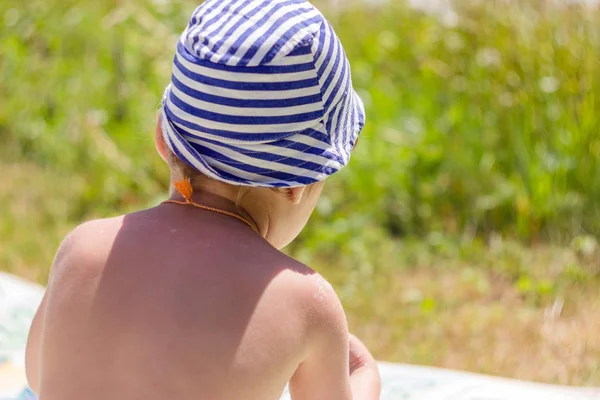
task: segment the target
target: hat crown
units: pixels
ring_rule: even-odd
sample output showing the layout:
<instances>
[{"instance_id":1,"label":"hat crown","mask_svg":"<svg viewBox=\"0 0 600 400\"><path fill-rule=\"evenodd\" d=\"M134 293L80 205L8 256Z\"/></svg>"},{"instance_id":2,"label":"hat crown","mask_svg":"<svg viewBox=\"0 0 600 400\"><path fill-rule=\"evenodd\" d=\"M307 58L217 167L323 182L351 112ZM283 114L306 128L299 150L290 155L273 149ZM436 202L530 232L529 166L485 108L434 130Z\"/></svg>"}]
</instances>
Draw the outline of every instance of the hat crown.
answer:
<instances>
[{"instance_id":1,"label":"hat crown","mask_svg":"<svg viewBox=\"0 0 600 400\"><path fill-rule=\"evenodd\" d=\"M270 1L226 0L209 0L196 9L186 29L181 36L181 42L187 51L200 59L231 66L245 66L249 67L268 64L283 57L298 55L311 55L313 39L319 32L320 26L326 22L320 12L306 0L274 0ZM308 47L303 50L298 49L303 47Z\"/></svg>"}]
</instances>

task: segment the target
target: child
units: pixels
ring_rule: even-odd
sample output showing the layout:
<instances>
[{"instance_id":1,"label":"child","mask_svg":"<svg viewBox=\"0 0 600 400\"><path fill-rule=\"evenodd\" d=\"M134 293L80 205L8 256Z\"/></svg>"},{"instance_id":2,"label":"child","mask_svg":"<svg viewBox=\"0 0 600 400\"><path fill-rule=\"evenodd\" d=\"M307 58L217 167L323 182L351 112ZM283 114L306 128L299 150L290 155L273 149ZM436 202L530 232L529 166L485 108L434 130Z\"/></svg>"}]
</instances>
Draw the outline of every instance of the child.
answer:
<instances>
[{"instance_id":1,"label":"child","mask_svg":"<svg viewBox=\"0 0 600 400\"><path fill-rule=\"evenodd\" d=\"M195 11L177 46L171 82L164 95L155 136L158 153L168 163L174 188L169 200L153 208L120 217L88 222L75 229L62 243L55 259L46 294L32 325L27 348L26 364L29 383L42 400L142 399L147 400L186 399L277 400L288 382L294 400L378 399L380 386L376 363L363 345L348 333L344 312L332 287L316 272L278 251L300 234L316 204L326 178L346 165L364 122L363 104L352 89L349 66L341 45L325 18L306 0L208 0Z\"/></svg>"}]
</instances>

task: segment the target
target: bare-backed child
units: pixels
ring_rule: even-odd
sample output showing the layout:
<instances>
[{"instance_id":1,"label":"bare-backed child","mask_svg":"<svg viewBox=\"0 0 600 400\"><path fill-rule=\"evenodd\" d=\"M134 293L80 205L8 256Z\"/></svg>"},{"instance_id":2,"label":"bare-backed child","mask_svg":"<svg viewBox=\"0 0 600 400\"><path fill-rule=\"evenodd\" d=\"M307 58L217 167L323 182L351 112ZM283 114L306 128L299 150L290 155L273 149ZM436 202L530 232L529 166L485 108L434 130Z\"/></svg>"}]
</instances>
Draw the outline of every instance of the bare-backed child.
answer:
<instances>
[{"instance_id":1,"label":"bare-backed child","mask_svg":"<svg viewBox=\"0 0 600 400\"><path fill-rule=\"evenodd\" d=\"M171 199L155 207L123 216L84 223L67 236L57 253L45 296L32 325L27 348L26 363L29 384L42 400L145 399L278 400L288 382L293 400L378 400L380 380L374 360L359 340L349 334L343 309L332 287L315 271L279 251L299 235L319 199L325 179L347 164L364 122L363 104L352 88L349 65L339 40L323 16L306 0L209 0L196 9L177 46L171 82L164 95L155 135L156 148L171 170Z\"/></svg>"}]
</instances>

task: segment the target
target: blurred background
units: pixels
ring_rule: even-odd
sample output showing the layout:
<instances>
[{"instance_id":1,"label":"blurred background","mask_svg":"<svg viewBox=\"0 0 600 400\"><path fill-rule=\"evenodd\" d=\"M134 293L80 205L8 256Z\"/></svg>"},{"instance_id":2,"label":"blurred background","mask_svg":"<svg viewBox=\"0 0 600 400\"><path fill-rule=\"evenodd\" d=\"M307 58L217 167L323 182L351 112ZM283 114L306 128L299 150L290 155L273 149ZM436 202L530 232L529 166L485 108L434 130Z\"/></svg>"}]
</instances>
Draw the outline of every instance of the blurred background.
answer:
<instances>
[{"instance_id":1,"label":"blurred background","mask_svg":"<svg viewBox=\"0 0 600 400\"><path fill-rule=\"evenodd\" d=\"M309 227L288 251L326 276L333 283L345 305L351 329L367 343L378 359L445 367L538 381L578 385L600 385L600 8L594 1L514 0L431 0L350 2L349 0L315 1L335 26L352 63L353 80L368 109L368 122L349 168L331 178ZM185 0L1 0L0 9L0 269L45 284L55 250L65 234L84 220L115 215L154 205L167 195L168 171L154 151L153 130L162 92L168 82L176 38L199 1Z\"/></svg>"}]
</instances>

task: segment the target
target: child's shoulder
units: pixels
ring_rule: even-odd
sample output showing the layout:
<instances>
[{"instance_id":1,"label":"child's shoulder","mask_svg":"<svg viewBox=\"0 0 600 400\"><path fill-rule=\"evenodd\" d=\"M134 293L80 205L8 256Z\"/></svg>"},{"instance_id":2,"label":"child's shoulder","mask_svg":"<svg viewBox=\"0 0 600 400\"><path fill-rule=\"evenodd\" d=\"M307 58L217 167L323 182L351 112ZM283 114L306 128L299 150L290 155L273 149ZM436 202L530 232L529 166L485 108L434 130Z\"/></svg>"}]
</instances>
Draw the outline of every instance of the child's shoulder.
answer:
<instances>
[{"instance_id":1,"label":"child's shoulder","mask_svg":"<svg viewBox=\"0 0 600 400\"><path fill-rule=\"evenodd\" d=\"M77 226L67 234L61 243L57 254L57 258L66 253L70 253L84 248L88 250L99 248L100 245L113 240L122 225L124 216L110 218L89 220Z\"/></svg>"},{"instance_id":2,"label":"child's shoulder","mask_svg":"<svg viewBox=\"0 0 600 400\"><path fill-rule=\"evenodd\" d=\"M345 316L341 302L333 286L320 274L311 268L293 259L286 256L288 260L285 264L286 268L285 272L281 274L281 278L278 283L280 290L285 294L282 296L290 296L293 300L298 308L303 309L307 318L313 325L321 326L342 325L346 325Z\"/></svg>"},{"instance_id":3,"label":"child's shoulder","mask_svg":"<svg viewBox=\"0 0 600 400\"><path fill-rule=\"evenodd\" d=\"M55 256L51 273L51 279L56 275L71 269L70 266L76 265L81 266L92 266L101 260L107 258L115 238L122 224L123 216L111 218L90 220L79 225L66 235L62 241L57 251Z\"/></svg>"}]
</instances>

